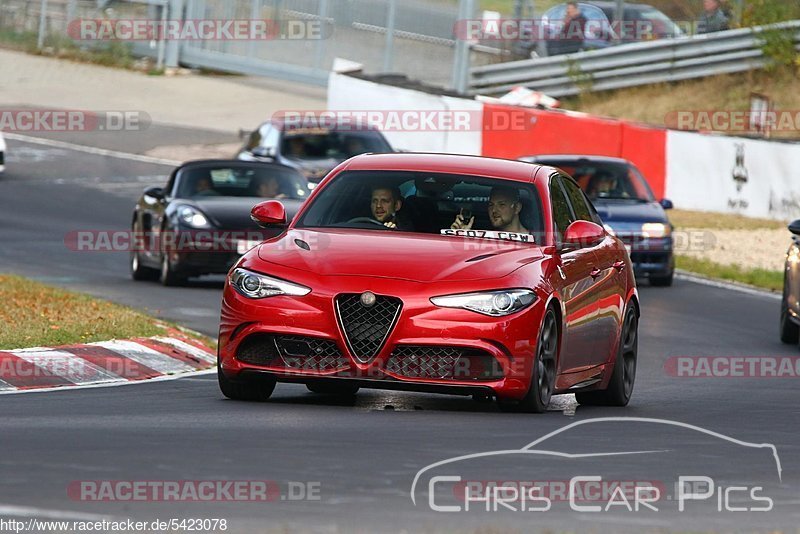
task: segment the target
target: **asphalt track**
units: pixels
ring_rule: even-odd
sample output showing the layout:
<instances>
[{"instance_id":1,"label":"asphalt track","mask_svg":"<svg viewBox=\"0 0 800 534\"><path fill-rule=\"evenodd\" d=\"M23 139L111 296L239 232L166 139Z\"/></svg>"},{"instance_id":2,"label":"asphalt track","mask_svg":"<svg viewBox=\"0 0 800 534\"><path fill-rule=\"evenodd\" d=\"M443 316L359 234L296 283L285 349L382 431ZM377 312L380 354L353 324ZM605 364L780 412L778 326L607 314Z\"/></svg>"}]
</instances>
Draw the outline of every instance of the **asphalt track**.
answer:
<instances>
[{"instance_id":1,"label":"asphalt track","mask_svg":"<svg viewBox=\"0 0 800 534\"><path fill-rule=\"evenodd\" d=\"M665 372L665 362L673 356L799 356L797 348L781 345L777 337L778 301L772 297L678 280L672 289L641 287L642 314L638 377L632 405L625 409L580 407L570 395L557 398L550 412L542 416L500 413L495 406L460 397L366 391L350 404L310 394L302 386L279 385L270 403L248 404L223 400L211 375L120 387L0 396L0 517L14 518L226 518L231 531L409 532L522 531L764 530L774 528L795 531L800 522L800 454L798 450L798 378L678 378ZM163 179L170 167L10 140L9 170L0 180L0 272L14 272L131 305L212 335L216 334L221 280L211 277L182 288L164 288L154 283L135 283L128 277L126 253L75 253L64 247L64 234L72 230L127 230L133 202L144 187ZM709 475L720 486L762 486L775 505L770 512L718 511L717 494L680 512L674 500L659 502L659 511L574 512L563 502L555 502L549 511L434 512L428 504L426 471L414 505L410 494L417 471L447 458L489 451L517 449L570 423L605 417L655 418L692 425L748 443L774 443L782 469L780 479L771 453L685 427L643 421L599 422L573 428L547 442L549 450L589 456L570 461L561 456L479 458L445 472L479 480L564 480L575 475L599 475L608 480L660 480L667 494L678 475ZM269 502L86 502L67 495L70 483L87 480L144 481L207 480L267 480L276 482L284 498ZM319 487L319 499L287 499L289 482ZM148 143L168 142L181 132L153 126ZM735 493L730 504L751 508L756 504ZM633 455L593 456L601 452L656 451ZM125 141L104 148L126 150Z\"/></svg>"}]
</instances>

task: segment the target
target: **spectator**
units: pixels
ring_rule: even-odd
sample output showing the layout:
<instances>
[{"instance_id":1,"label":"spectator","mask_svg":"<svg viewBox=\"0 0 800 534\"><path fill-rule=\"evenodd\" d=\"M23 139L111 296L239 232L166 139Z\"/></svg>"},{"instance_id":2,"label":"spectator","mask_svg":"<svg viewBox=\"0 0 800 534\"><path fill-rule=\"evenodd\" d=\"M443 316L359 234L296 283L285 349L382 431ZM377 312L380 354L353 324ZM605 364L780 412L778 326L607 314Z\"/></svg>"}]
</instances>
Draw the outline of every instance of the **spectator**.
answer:
<instances>
[{"instance_id":1,"label":"spectator","mask_svg":"<svg viewBox=\"0 0 800 534\"><path fill-rule=\"evenodd\" d=\"M724 31L729 29L729 24L728 19L722 9L720 0L703 0L704 13L698 21L697 34L705 34L715 32Z\"/></svg>"},{"instance_id":2,"label":"spectator","mask_svg":"<svg viewBox=\"0 0 800 534\"><path fill-rule=\"evenodd\" d=\"M561 53L574 53L579 51L583 48L586 32L587 20L580 10L577 2L568 2L566 8L566 15L561 33L559 37Z\"/></svg>"}]
</instances>

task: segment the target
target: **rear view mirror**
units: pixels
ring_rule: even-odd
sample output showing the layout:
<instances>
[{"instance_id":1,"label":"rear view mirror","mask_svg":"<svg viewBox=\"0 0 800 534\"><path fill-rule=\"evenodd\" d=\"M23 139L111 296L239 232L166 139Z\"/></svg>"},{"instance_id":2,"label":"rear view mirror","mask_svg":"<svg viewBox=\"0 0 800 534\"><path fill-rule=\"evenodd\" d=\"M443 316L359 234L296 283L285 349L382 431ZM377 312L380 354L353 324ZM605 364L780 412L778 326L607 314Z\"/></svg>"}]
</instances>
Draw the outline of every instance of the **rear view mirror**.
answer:
<instances>
[{"instance_id":1,"label":"rear view mirror","mask_svg":"<svg viewBox=\"0 0 800 534\"><path fill-rule=\"evenodd\" d=\"M286 226L287 222L285 209L282 203L276 200L270 200L257 204L251 211L251 219L263 228L278 227Z\"/></svg>"},{"instance_id":2,"label":"rear view mirror","mask_svg":"<svg viewBox=\"0 0 800 534\"><path fill-rule=\"evenodd\" d=\"M800 220L795 220L788 227L790 231L791 232L795 235L800 236Z\"/></svg>"},{"instance_id":3,"label":"rear view mirror","mask_svg":"<svg viewBox=\"0 0 800 534\"><path fill-rule=\"evenodd\" d=\"M254 156L262 158L275 158L275 152L274 148L261 146L256 146L250 151Z\"/></svg>"},{"instance_id":4,"label":"rear view mirror","mask_svg":"<svg viewBox=\"0 0 800 534\"><path fill-rule=\"evenodd\" d=\"M604 228L592 222L580 220L572 223L567 229L563 239L564 245L574 248L579 248L596 245L605 238L605 232Z\"/></svg>"},{"instance_id":5,"label":"rear view mirror","mask_svg":"<svg viewBox=\"0 0 800 534\"><path fill-rule=\"evenodd\" d=\"M151 198L155 200L162 200L165 198L165 194L163 188L159 187L149 187L144 191L144 195Z\"/></svg>"}]
</instances>

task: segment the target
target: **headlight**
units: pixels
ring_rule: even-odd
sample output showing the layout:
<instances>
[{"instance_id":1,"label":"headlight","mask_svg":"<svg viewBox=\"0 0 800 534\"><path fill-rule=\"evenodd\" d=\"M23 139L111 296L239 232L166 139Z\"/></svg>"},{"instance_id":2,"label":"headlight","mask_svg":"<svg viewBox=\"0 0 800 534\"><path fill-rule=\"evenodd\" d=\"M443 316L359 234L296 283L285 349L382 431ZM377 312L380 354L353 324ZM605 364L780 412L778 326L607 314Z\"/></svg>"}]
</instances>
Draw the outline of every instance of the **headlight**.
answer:
<instances>
[{"instance_id":1,"label":"headlight","mask_svg":"<svg viewBox=\"0 0 800 534\"><path fill-rule=\"evenodd\" d=\"M517 312L529 306L537 299L533 291L525 289L504 290L434 297L430 299L434 305L442 307L467 309L475 312L494 317L506 316Z\"/></svg>"},{"instance_id":2,"label":"headlight","mask_svg":"<svg viewBox=\"0 0 800 534\"><path fill-rule=\"evenodd\" d=\"M271 277L241 268L233 269L233 271L230 276L230 283L239 293L248 298L257 299L280 295L303 296L310 293L311 289L307 287Z\"/></svg>"},{"instance_id":3,"label":"headlight","mask_svg":"<svg viewBox=\"0 0 800 534\"><path fill-rule=\"evenodd\" d=\"M642 233L645 238L663 238L669 236L671 233L671 229L670 225L661 223L646 223L642 225Z\"/></svg>"},{"instance_id":4,"label":"headlight","mask_svg":"<svg viewBox=\"0 0 800 534\"><path fill-rule=\"evenodd\" d=\"M210 226L208 219L202 212L190 206L180 206L177 211L178 219L185 224L194 228L206 228Z\"/></svg>"}]
</instances>

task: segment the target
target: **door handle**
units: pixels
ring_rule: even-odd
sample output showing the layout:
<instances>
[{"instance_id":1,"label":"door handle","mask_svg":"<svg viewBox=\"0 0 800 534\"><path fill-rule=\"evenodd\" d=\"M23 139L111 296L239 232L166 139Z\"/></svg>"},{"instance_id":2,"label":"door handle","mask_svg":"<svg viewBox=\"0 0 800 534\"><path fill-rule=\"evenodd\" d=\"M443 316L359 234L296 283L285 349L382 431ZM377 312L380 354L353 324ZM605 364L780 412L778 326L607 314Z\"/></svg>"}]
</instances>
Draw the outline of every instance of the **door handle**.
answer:
<instances>
[{"instance_id":1,"label":"door handle","mask_svg":"<svg viewBox=\"0 0 800 534\"><path fill-rule=\"evenodd\" d=\"M613 268L617 270L618 272L622 272L625 268L626 264L624 261L620 260L621 261L618 261L613 264Z\"/></svg>"},{"instance_id":2,"label":"door handle","mask_svg":"<svg viewBox=\"0 0 800 534\"><path fill-rule=\"evenodd\" d=\"M595 279L599 277L602 273L602 271L598 268L594 268L591 272L590 274L593 279Z\"/></svg>"}]
</instances>

